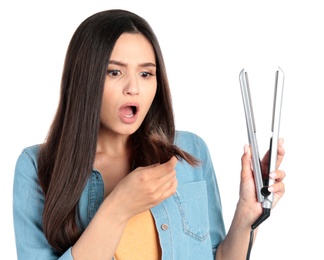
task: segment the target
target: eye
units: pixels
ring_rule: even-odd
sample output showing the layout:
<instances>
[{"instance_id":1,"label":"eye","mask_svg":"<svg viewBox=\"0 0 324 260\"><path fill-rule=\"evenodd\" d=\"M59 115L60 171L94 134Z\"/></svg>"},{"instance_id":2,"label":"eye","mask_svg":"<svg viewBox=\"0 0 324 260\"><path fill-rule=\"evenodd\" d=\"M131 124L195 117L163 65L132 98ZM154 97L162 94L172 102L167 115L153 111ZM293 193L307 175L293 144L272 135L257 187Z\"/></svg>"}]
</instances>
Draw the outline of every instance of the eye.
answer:
<instances>
[{"instance_id":1,"label":"eye","mask_svg":"<svg viewBox=\"0 0 324 260\"><path fill-rule=\"evenodd\" d=\"M141 71L140 76L144 78L148 78L152 76L153 76L155 75L149 72L142 72Z\"/></svg>"},{"instance_id":2,"label":"eye","mask_svg":"<svg viewBox=\"0 0 324 260\"><path fill-rule=\"evenodd\" d=\"M117 70L107 70L107 75L110 75L112 77L116 77L120 75L121 75L121 71Z\"/></svg>"}]
</instances>

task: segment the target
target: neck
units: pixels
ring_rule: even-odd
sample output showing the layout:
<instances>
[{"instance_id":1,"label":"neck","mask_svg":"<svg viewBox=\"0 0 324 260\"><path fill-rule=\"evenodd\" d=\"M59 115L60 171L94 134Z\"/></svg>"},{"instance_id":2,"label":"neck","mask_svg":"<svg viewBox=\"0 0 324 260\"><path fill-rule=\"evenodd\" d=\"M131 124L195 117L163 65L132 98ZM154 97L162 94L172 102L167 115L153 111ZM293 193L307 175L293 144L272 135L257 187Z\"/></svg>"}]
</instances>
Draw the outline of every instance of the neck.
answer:
<instances>
[{"instance_id":1,"label":"neck","mask_svg":"<svg viewBox=\"0 0 324 260\"><path fill-rule=\"evenodd\" d=\"M109 156L110 157L119 157L130 156L132 148L130 135L113 135L105 133L103 133L99 131L97 145L97 149L96 153L103 153Z\"/></svg>"}]
</instances>

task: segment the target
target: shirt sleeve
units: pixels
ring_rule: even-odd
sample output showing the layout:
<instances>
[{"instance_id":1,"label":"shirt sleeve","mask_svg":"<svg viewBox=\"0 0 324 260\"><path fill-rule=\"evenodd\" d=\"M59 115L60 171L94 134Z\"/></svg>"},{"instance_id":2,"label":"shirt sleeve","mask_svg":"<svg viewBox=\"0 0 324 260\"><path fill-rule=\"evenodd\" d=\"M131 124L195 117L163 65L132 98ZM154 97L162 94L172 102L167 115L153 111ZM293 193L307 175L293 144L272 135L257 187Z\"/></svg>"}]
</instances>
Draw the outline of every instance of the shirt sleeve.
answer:
<instances>
[{"instance_id":1,"label":"shirt sleeve","mask_svg":"<svg viewBox=\"0 0 324 260\"><path fill-rule=\"evenodd\" d=\"M21 260L40 259L52 260L56 259L67 260L73 260L70 247L62 256L57 254L49 244L43 232L42 225L42 217L44 205L44 196L38 181L37 172L37 158L38 146L28 148L24 149L18 158L16 164L14 176L13 191L13 215L15 238L16 243L17 259Z\"/></svg>"},{"instance_id":2,"label":"shirt sleeve","mask_svg":"<svg viewBox=\"0 0 324 260\"><path fill-rule=\"evenodd\" d=\"M203 138L196 134L186 131L177 131L175 140L177 145L187 151L200 160L201 166L197 167L197 171L196 174L201 173L206 183L207 193L208 212L209 222L209 230L212 246L214 256L219 245L224 239L226 235L225 225L224 223L221 199L220 193L217 180L217 175L215 171L209 149L206 143Z\"/></svg>"},{"instance_id":3,"label":"shirt sleeve","mask_svg":"<svg viewBox=\"0 0 324 260\"><path fill-rule=\"evenodd\" d=\"M218 245L224 240L226 235L225 224L224 224L222 208L221 199L218 185L216 175L210 154L207 145L203 139L197 136L198 140L200 155L200 160L202 160L203 169L204 177L206 181L208 198L208 209L210 228L210 234L213 247L213 252L215 256Z\"/></svg>"}]
</instances>

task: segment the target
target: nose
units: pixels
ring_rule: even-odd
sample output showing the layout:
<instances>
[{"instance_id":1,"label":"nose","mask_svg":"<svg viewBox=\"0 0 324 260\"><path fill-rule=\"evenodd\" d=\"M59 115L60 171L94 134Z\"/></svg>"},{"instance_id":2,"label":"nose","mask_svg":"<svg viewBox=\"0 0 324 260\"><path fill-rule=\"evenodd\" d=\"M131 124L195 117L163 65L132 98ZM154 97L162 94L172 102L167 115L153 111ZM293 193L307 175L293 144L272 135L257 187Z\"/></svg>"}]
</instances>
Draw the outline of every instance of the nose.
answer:
<instances>
[{"instance_id":1,"label":"nose","mask_svg":"<svg viewBox=\"0 0 324 260\"><path fill-rule=\"evenodd\" d=\"M129 95L138 95L140 91L139 92L139 87L138 80L136 76L137 75L132 75L134 76L129 76L128 81L127 79L126 84L124 90L124 94Z\"/></svg>"}]
</instances>

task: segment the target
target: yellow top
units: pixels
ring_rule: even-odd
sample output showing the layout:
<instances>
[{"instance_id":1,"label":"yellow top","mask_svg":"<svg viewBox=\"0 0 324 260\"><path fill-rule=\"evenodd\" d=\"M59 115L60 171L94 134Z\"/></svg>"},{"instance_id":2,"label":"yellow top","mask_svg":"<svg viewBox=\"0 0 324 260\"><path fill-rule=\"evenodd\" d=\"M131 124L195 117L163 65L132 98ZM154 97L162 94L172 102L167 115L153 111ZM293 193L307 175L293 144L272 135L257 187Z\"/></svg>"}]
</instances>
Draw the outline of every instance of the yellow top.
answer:
<instances>
[{"instance_id":1,"label":"yellow top","mask_svg":"<svg viewBox=\"0 0 324 260\"><path fill-rule=\"evenodd\" d=\"M144 259L157 260L161 259L161 250L158 237L157 231L155 227L155 223L152 215L149 209L144 212L134 216L128 222L114 256L116 260L142 260Z\"/></svg>"}]
</instances>

